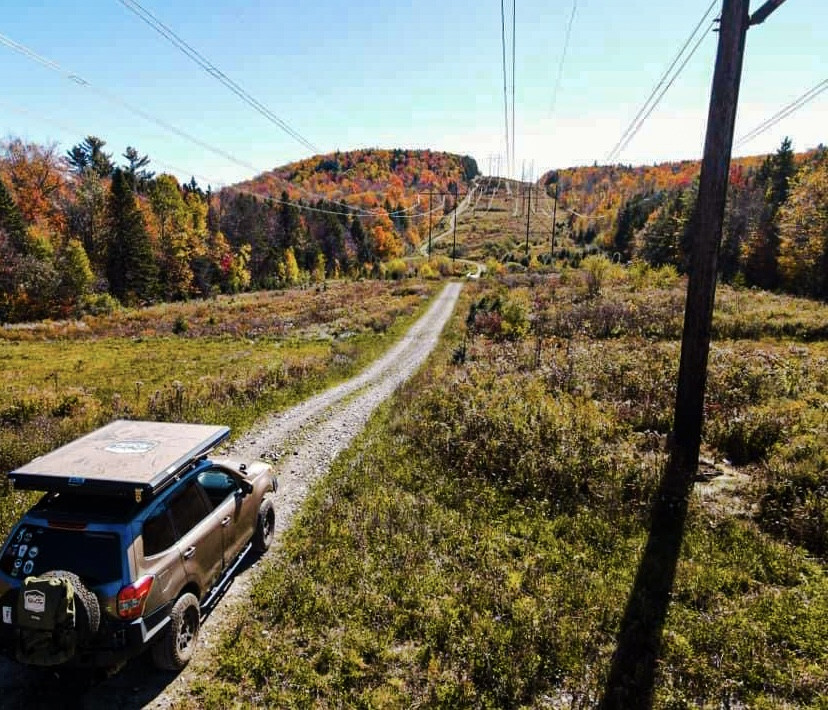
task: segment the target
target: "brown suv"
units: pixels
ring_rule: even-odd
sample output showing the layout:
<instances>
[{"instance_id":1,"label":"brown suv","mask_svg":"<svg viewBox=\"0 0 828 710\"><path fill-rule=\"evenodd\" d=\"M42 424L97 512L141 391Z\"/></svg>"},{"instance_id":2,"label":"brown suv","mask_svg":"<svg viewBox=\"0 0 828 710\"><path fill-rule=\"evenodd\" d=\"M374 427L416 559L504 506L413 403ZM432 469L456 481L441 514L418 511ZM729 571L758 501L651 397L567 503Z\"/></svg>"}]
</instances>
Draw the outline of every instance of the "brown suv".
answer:
<instances>
[{"instance_id":1,"label":"brown suv","mask_svg":"<svg viewBox=\"0 0 828 710\"><path fill-rule=\"evenodd\" d=\"M164 669L181 670L192 655L203 612L216 600L248 550L265 551L272 540L275 516L271 495L276 485L271 466L261 461L248 465L210 458L208 454L229 436L227 427L117 420L8 474L15 487L47 491L12 530L0 554L0 646L21 663L36 665L111 665L151 646L154 662Z\"/></svg>"}]
</instances>

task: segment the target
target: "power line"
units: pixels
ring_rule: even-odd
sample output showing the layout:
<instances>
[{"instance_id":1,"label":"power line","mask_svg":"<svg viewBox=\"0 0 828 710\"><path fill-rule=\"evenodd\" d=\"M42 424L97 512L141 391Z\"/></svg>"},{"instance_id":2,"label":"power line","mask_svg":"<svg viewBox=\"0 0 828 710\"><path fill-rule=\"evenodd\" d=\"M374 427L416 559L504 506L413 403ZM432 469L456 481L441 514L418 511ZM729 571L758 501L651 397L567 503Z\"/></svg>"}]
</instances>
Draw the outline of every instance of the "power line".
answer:
<instances>
[{"instance_id":1,"label":"power line","mask_svg":"<svg viewBox=\"0 0 828 710\"><path fill-rule=\"evenodd\" d=\"M693 30L636 115L612 150L608 153L605 159L605 163L613 163L623 151L640 128L643 123L652 112L694 54L707 34L707 29L703 34L679 68L666 85L669 76L678 63L708 17L716 4L717 0L712 0L706 11Z\"/></svg>"},{"instance_id":2,"label":"power line","mask_svg":"<svg viewBox=\"0 0 828 710\"><path fill-rule=\"evenodd\" d=\"M219 192L223 190L249 195L261 200L268 200L273 203L293 206L300 210L323 214L342 215L342 211L327 210L291 200L284 200L268 196L264 196L251 190L235 186L223 185L223 181L208 177L152 157L151 163L173 172L198 178L204 185L217 185ZM78 135L84 133L76 127L65 124L23 107L14 105L0 99L0 106L4 106L11 111L32 117L54 126L67 133ZM350 214L362 217L378 216L379 213L365 211L349 205L343 201L336 201L329 198L320 198L325 201L343 208ZM406 212L415 210L419 205L419 192L416 196L417 202L407 209L387 213L389 217L399 216ZM422 219L442 209L442 204L429 212L417 212L408 219ZM286 183L292 187L297 187L292 183Z\"/></svg>"},{"instance_id":3,"label":"power line","mask_svg":"<svg viewBox=\"0 0 828 710\"><path fill-rule=\"evenodd\" d=\"M512 161L516 161L515 140L516 127L515 112L516 58L516 0L512 0L512 83L511 106L512 114L511 119L511 127L512 131L511 142Z\"/></svg>"},{"instance_id":4,"label":"power line","mask_svg":"<svg viewBox=\"0 0 828 710\"><path fill-rule=\"evenodd\" d=\"M240 159L224 150L202 140L142 109L131 104L113 93L94 85L79 75L69 71L57 63L39 54L27 46L23 45L0 33L0 44L3 44L35 62L62 75L74 83L85 88L151 123L235 164L256 174L272 172L257 167ZM334 204L341 204L323 195L316 194L304 187L277 177L289 187L300 191L316 199ZM358 208L350 208L360 216L373 217L379 216L380 212ZM401 212L388 213L393 216Z\"/></svg>"},{"instance_id":5,"label":"power line","mask_svg":"<svg viewBox=\"0 0 828 710\"><path fill-rule=\"evenodd\" d=\"M737 141L737 147L742 145L752 140L772 127L785 118L792 114L828 89L828 79L826 79L781 109L775 114L753 129Z\"/></svg>"},{"instance_id":6,"label":"power line","mask_svg":"<svg viewBox=\"0 0 828 710\"><path fill-rule=\"evenodd\" d=\"M637 134L647 119L652 113L658 105L663 97L670 88L697 51L706 37L706 33L701 35L691 51L682 63L677 71L658 95L655 101L650 107L620 147L616 157L622 153Z\"/></svg>"},{"instance_id":7,"label":"power line","mask_svg":"<svg viewBox=\"0 0 828 710\"><path fill-rule=\"evenodd\" d=\"M94 85L90 82L76 74L65 69L55 62L42 56L31 49L0 33L0 42L8 47L45 67L62 74L66 78L81 86L86 88L111 102L121 106L130 112L174 134L239 166L256 173L261 172L258 168L240 159L221 149L211 145L195 137L173 125L127 102L116 95Z\"/></svg>"},{"instance_id":8,"label":"power line","mask_svg":"<svg viewBox=\"0 0 828 710\"><path fill-rule=\"evenodd\" d=\"M0 105L11 111L25 116L32 117L40 121L57 128L63 132L74 136L83 135L84 131L77 127L53 119L21 106L8 103L4 100L0 99ZM208 185L212 184L211 179L204 176L160 160L156 158L151 158L150 163L161 167L168 171L197 178L205 184ZM224 186L222 181L215 184Z\"/></svg>"},{"instance_id":9,"label":"power line","mask_svg":"<svg viewBox=\"0 0 828 710\"><path fill-rule=\"evenodd\" d=\"M185 55L197 64L206 72L218 80L251 107L294 139L314 153L322 153L317 147L256 99L185 41L171 29L135 0L118 0L121 4L132 12L153 29L164 37Z\"/></svg>"},{"instance_id":10,"label":"power line","mask_svg":"<svg viewBox=\"0 0 828 710\"><path fill-rule=\"evenodd\" d=\"M329 210L304 204L300 202L275 198L271 196L264 196L251 190L234 186L224 186L223 190L249 195L257 199L276 204L292 206L302 211L340 216L345 213L341 211ZM368 213L351 207L345 202L337 202L326 198L326 202L340 206L348 211L347 213L358 217L377 217L380 213ZM443 209L443 203L435 208L408 216L409 220L423 219ZM389 217L394 217L400 213L387 213Z\"/></svg>"},{"instance_id":11,"label":"power line","mask_svg":"<svg viewBox=\"0 0 828 710\"><path fill-rule=\"evenodd\" d=\"M511 167L510 137L509 128L507 85L506 41L505 26L505 0L501 0L501 24L502 46L503 91L504 101L504 114L505 136L506 149L507 175L510 171Z\"/></svg>"},{"instance_id":12,"label":"power line","mask_svg":"<svg viewBox=\"0 0 828 710\"><path fill-rule=\"evenodd\" d=\"M0 33L0 43L41 65L63 75L80 86L84 87L146 120L196 145L255 173L268 173L236 157L222 149L212 145L145 111L129 103L107 90L97 87L79 75L67 70L57 63L39 54L27 46L23 45ZM279 178L289 187L305 193L318 200L337 205L347 204L315 193L300 185ZM341 214L338 212L305 206L298 202L270 199L279 204L292 204L304 210L332 214ZM380 217L381 212L347 206L352 213L366 217ZM389 217L399 216L415 209L415 205L409 208L387 213ZM409 219L417 219L428 216L429 212L412 214ZM258 194L238 188L229 188L241 192L247 192L260 198ZM168 166L181 173L195 175L188 171L183 171L173 166ZM202 181L212 182L203 176L197 175ZM34 113L23 108L23 111L35 115ZM155 160L159 165L164 166L161 161ZM223 181L215 181L217 185Z\"/></svg>"},{"instance_id":13,"label":"power line","mask_svg":"<svg viewBox=\"0 0 828 710\"><path fill-rule=\"evenodd\" d=\"M564 45L560 61L555 85L554 86L550 111L550 115L554 116L557 100L558 93L561 85L564 65L567 54L568 48L577 7L577 0L573 0L573 4L565 36Z\"/></svg>"},{"instance_id":14,"label":"power line","mask_svg":"<svg viewBox=\"0 0 828 710\"><path fill-rule=\"evenodd\" d=\"M219 186L218 192L225 190L248 195L260 200L270 201L275 204L288 205L293 206L302 211L341 216L343 211L327 210L291 200L285 200L263 195L241 187L223 185L223 181L214 179L182 168L153 157L151 163L173 172L198 178L203 184ZM82 134L83 132L76 127L65 124L26 108L12 104L0 99L0 106L4 106L10 110L39 120L54 126L69 134ZM362 217L378 216L379 213L367 212L353 207L342 201L335 201L328 198L321 198L325 201L347 210L349 214ZM418 212L407 218L412 219L422 219L444 208L442 204L430 211ZM389 217L394 217L416 209L419 205L419 192L416 196L417 202L407 209L387 213ZM292 187L297 187L292 183L286 183Z\"/></svg>"}]
</instances>

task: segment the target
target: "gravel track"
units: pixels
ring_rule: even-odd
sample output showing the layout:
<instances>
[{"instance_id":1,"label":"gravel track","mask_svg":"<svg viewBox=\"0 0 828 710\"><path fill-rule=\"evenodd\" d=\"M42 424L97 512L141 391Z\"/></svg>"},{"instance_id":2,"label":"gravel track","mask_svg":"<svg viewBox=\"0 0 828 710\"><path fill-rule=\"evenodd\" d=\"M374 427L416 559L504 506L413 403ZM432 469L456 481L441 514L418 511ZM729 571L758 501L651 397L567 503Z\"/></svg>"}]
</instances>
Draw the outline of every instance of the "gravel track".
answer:
<instances>
[{"instance_id":1,"label":"gravel track","mask_svg":"<svg viewBox=\"0 0 828 710\"><path fill-rule=\"evenodd\" d=\"M279 482L274 498L276 510L276 537L270 551L261 560L247 560L217 606L204 621L195 656L186 670L178 675L153 670L146 653L107 680L94 679L75 673L59 678L50 673L23 668L5 659L0 659L0 708L169 708L211 661L211 650L222 632L246 614L246 601L260 561L277 555L281 538L317 480L328 471L335 458L362 430L373 411L419 368L433 349L456 304L463 285L452 283L447 285L428 310L388 352L356 377L315 396L284 412L266 418L236 440L222 455L242 460L264 458L276 464Z\"/></svg>"}]
</instances>

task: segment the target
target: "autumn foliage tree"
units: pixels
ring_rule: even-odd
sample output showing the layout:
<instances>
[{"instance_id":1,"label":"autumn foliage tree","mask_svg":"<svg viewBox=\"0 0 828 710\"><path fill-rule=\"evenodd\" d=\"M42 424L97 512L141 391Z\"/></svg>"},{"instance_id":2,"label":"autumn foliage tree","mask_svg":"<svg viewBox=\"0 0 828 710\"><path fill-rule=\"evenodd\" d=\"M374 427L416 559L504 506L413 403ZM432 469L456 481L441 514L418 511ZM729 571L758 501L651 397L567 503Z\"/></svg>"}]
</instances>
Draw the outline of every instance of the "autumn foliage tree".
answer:
<instances>
[{"instance_id":1,"label":"autumn foliage tree","mask_svg":"<svg viewBox=\"0 0 828 710\"><path fill-rule=\"evenodd\" d=\"M192 227L189 211L177 181L173 176L164 174L157 178L150 190L150 203L159 227L159 243L161 274L161 286L166 300L185 298L191 294L194 275L191 266L194 249Z\"/></svg>"},{"instance_id":2,"label":"autumn foliage tree","mask_svg":"<svg viewBox=\"0 0 828 710\"><path fill-rule=\"evenodd\" d=\"M27 226L39 223L58 232L65 227L62 203L66 190L66 180L63 167L55 145L43 146L25 142L18 138L11 138L4 143L0 163L0 178L4 179L11 188L18 206Z\"/></svg>"},{"instance_id":3,"label":"autumn foliage tree","mask_svg":"<svg viewBox=\"0 0 828 710\"><path fill-rule=\"evenodd\" d=\"M76 178L74 188L74 200L68 201L65 210L68 236L78 239L82 244L95 269L102 274L105 270L108 236L107 189L105 184L95 171L88 170Z\"/></svg>"},{"instance_id":4,"label":"autumn foliage tree","mask_svg":"<svg viewBox=\"0 0 828 710\"><path fill-rule=\"evenodd\" d=\"M779 211L779 270L782 283L787 290L800 294L828 300L828 154L824 153L814 164L803 166L791 184L788 199Z\"/></svg>"},{"instance_id":5,"label":"autumn foliage tree","mask_svg":"<svg viewBox=\"0 0 828 710\"><path fill-rule=\"evenodd\" d=\"M822 196L826 150L822 147L800 156L794 154L789 140L785 139L775 154L762 158L735 159L731 168L719 263L720 277L727 282L740 279L748 285L784 290L824 298L823 276L828 269L825 261L821 222L824 211ZM604 168L614 177L638 173L646 178L641 184L642 193L634 193L620 205L614 223L614 233L608 241L608 247L625 257L629 255L658 266L670 264L686 272L692 240L697 181L690 180L683 164L667 164L654 168ZM569 177L568 189L583 183L584 177L577 172L560 171ZM671 185L670 175L681 176L682 187L653 190L654 185ZM602 185L601 168L584 169L595 185Z\"/></svg>"}]
</instances>

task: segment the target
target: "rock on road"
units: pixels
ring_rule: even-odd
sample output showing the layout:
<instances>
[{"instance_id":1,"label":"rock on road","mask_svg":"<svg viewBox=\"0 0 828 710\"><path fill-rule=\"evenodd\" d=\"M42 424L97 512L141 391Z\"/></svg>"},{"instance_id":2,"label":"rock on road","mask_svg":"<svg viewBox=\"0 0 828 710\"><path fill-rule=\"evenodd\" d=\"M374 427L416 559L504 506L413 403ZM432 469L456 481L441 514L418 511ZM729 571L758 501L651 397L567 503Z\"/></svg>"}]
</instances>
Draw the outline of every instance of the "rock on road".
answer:
<instances>
[{"instance_id":1,"label":"rock on road","mask_svg":"<svg viewBox=\"0 0 828 710\"><path fill-rule=\"evenodd\" d=\"M316 481L327 472L336 457L362 430L374 410L417 370L434 348L455 306L462 287L460 283L449 283L427 311L391 349L359 375L281 413L267 417L235 441L222 455L241 460L264 458L275 462L280 484L274 498L276 510L276 539L264 559L278 553L280 539ZM187 669L178 675L158 671L152 668L146 654L131 662L119 672L104 680L91 680L83 674L71 673L60 676L43 671L24 668L6 659L0 659L0 708L168 708L211 661L211 648L218 640L220 632L246 613L245 602L261 559L247 560L218 605L204 621L195 655Z\"/></svg>"}]
</instances>

